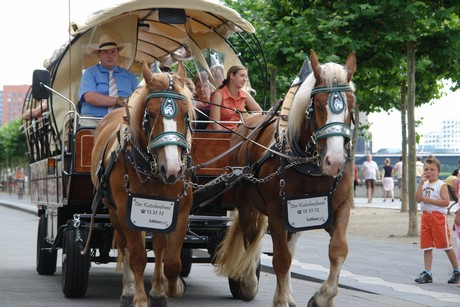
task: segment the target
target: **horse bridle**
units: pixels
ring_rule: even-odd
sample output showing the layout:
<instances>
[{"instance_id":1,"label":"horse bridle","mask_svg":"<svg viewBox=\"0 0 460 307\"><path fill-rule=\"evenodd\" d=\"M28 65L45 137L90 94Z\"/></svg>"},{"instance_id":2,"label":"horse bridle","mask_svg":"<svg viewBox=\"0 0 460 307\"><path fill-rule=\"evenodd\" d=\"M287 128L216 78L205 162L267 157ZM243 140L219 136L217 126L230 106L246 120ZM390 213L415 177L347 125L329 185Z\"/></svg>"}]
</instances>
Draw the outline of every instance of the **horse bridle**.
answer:
<instances>
[{"instance_id":1,"label":"horse bridle","mask_svg":"<svg viewBox=\"0 0 460 307\"><path fill-rule=\"evenodd\" d=\"M314 105L313 100L315 95L319 93L329 93L328 102L329 107L333 113L338 114L342 113L345 109L345 102L341 94L343 92L351 91L351 88L349 84L343 84L341 85L336 85L332 87L322 86L315 87L311 92L311 101L310 108L309 112L307 116L307 124L308 126L308 121L311 115L315 113L313 111ZM333 136L341 136L347 139L351 139L351 130L350 126L342 122L332 122L314 130L313 137L315 141Z\"/></svg>"},{"instance_id":2,"label":"horse bridle","mask_svg":"<svg viewBox=\"0 0 460 307\"><path fill-rule=\"evenodd\" d=\"M168 131L160 133L149 141L146 149L141 148L136 140L132 139L129 129L126 129L124 138L127 143L132 142L133 146L133 154L126 153L127 158L134 167L141 183L152 176L158 176L158 170L157 159L154 151L159 148L171 145L175 145L184 148L182 159L185 171L187 163L191 162L190 153L190 145L187 141L187 133L190 129L189 115L187 111L186 118L186 123L187 127L185 135L179 132L173 131ZM187 97L178 93L173 91L173 78L168 74L169 84L167 90L155 91L148 93L145 99L145 109L142 124L145 135L148 137L151 131L150 126L150 119L147 110L148 101L153 98L162 98L160 110L163 117L167 119L172 119L176 117L178 110L177 100L181 100L188 101ZM139 172L148 177L144 181L139 177Z\"/></svg>"},{"instance_id":3,"label":"horse bridle","mask_svg":"<svg viewBox=\"0 0 460 307\"><path fill-rule=\"evenodd\" d=\"M162 98L160 110L164 118L169 119L173 119L176 117L178 109L177 100L187 101L187 97L184 96L173 91L173 80L169 74L169 86L167 90L162 91L150 92L145 99L145 110L143 120L143 125L146 136L150 136L150 121L147 109L147 104L150 99L155 98ZM176 145L186 149L190 148L187 142L187 136L181 133L173 131L167 131L159 134L156 137L149 141L147 148L148 152L151 153L158 148L170 145ZM187 125L188 126L189 118L187 113L186 117Z\"/></svg>"}]
</instances>

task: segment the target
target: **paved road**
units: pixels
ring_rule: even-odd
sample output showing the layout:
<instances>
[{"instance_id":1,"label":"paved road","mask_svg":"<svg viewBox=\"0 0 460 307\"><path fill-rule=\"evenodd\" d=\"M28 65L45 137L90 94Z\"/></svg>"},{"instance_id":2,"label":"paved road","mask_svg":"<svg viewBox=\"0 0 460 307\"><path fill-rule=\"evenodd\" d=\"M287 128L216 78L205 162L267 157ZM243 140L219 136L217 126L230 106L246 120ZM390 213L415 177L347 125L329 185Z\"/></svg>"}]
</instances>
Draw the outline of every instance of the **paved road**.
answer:
<instances>
[{"instance_id":1,"label":"paved road","mask_svg":"<svg viewBox=\"0 0 460 307\"><path fill-rule=\"evenodd\" d=\"M342 269L340 281L341 288L336 301L336 306L460 306L460 288L456 285L446 284L451 270L447 258L443 252L435 251L433 264L434 280L433 284L419 285L413 281L423 267L423 258L417 242L412 244L393 242L373 241L349 236L349 255ZM325 279L328 271L327 246L329 238L327 234L321 230L303 232L298 244L295 259L292 265L294 295L300 306L305 305L310 296L320 287L317 282ZM228 289L225 279L215 277L211 266L206 264L194 264L191 275L187 278L188 290L183 300L172 301L171 306L211 306L207 303L203 303L198 298L209 296L216 296L215 300L235 306L239 306L234 300L228 303ZM259 306L262 297L272 297L275 284L274 275L270 274L271 268L271 257L265 254L262 258L263 272L261 279L260 290L256 300L249 304L243 303L241 306ZM30 199L26 196L20 201L14 196L0 193L0 204L31 213L36 213L36 208L30 203ZM375 199L372 207L391 208L397 212L399 208L399 202L391 203L384 203L379 199ZM362 198L355 198L356 207L368 207L367 201ZM266 236L264 243L264 251L269 253L271 249L270 237ZM203 291L199 289L204 285L207 290Z\"/></svg>"}]
</instances>

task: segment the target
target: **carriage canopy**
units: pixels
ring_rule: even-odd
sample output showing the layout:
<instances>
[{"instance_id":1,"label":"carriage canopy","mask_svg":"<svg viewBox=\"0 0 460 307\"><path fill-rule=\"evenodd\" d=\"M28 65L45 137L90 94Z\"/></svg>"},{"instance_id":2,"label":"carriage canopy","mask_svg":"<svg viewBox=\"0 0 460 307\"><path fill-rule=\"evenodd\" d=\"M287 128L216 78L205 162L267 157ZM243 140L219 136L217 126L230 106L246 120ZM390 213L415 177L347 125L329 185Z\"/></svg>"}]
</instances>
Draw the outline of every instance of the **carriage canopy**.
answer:
<instances>
[{"instance_id":1,"label":"carriage canopy","mask_svg":"<svg viewBox=\"0 0 460 307\"><path fill-rule=\"evenodd\" d=\"M119 65L139 75L143 63L151 64L155 62L168 67L180 60L193 60L194 71L207 71L211 82L215 83L210 72L211 66L218 64L227 69L233 65L243 64L239 53L228 39L235 34L254 34L254 27L234 10L211 0L149 0L133 0L119 3L102 9L90 15L84 23L71 22L69 26L71 40L55 52L52 57L44 61L45 68L51 72L51 87L63 96L68 98L76 104L78 100L77 94L83 70L97 63L98 58L94 50L97 46L101 35L108 34L124 47L120 52ZM72 106L61 97L53 94L49 106L52 110L54 126L57 135L62 135L60 129L66 113L72 110ZM54 145L59 148L59 142Z\"/></svg>"}]
</instances>

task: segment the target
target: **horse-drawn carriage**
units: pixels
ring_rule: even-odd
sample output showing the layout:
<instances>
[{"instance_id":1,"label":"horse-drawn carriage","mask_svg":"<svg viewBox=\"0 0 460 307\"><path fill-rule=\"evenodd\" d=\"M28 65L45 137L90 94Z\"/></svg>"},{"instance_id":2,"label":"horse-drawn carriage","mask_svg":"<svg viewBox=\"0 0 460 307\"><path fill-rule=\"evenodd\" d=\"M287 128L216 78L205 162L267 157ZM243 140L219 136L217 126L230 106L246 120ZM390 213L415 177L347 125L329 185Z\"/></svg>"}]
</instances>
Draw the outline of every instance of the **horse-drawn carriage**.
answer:
<instances>
[{"instance_id":1,"label":"horse-drawn carriage","mask_svg":"<svg viewBox=\"0 0 460 307\"><path fill-rule=\"evenodd\" d=\"M349 211L348 207L350 142L350 127L354 102L351 81L356 63L355 55L350 56L345 67L332 63L321 66L314 51L286 96L281 115L276 107L267 115L256 115L238 129L238 133L193 129L197 122L189 90L185 88L186 78L205 70L216 87L211 68L215 64L227 69L234 64L259 63L260 73L251 70L251 76L266 79L266 65L252 25L233 10L209 0L167 1L132 0L96 13L83 25L71 24L72 39L46 63L46 70L35 71L32 94L25 104L23 126L28 140L32 200L38 205L37 270L41 275L55 274L58 249L62 249L62 288L67 297L85 296L91 263L105 263L123 260L123 286L122 305L166 304L166 297L179 297L185 288L180 276L188 276L192 262L215 262L220 273L227 275L233 296L249 301L257 294L260 259L260 240L266 230L268 217L269 228L274 241L274 268L279 279L274 305L284 306L294 303L288 272L292 258L296 233L310 228L326 228L332 237L330 278L310 304L327 305L336 294L339 270L347 252L345 232ZM119 64L137 74L144 81L125 107L114 110L102 119L88 118L78 113L77 94L83 70L97 62L92 51L102 34L109 34L124 45ZM155 270L148 299L145 292L143 274L146 261L155 261ZM236 206L239 210L233 224L228 212ZM174 73L161 73L157 67L173 67ZM86 122L95 120L99 125L87 126ZM113 251L112 241L116 241L118 252ZM154 252L154 257L149 257L145 250Z\"/></svg>"}]
</instances>

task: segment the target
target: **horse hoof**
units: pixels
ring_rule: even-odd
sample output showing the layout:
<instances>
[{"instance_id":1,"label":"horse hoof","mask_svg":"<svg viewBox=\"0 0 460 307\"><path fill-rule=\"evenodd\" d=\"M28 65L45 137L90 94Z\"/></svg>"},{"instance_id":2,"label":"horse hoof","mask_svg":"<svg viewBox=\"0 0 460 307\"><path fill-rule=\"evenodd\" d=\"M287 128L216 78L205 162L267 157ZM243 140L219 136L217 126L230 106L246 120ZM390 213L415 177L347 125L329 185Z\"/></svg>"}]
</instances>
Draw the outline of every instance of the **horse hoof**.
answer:
<instances>
[{"instance_id":1,"label":"horse hoof","mask_svg":"<svg viewBox=\"0 0 460 307\"><path fill-rule=\"evenodd\" d=\"M307 307L317 307L316 302L315 304L315 300L314 298L316 297L312 296L314 297L311 297L307 304Z\"/></svg>"},{"instance_id":2,"label":"horse hoof","mask_svg":"<svg viewBox=\"0 0 460 307\"><path fill-rule=\"evenodd\" d=\"M132 296L122 296L120 299L120 307L129 307L133 306L133 301L134 297Z\"/></svg>"},{"instance_id":3,"label":"horse hoof","mask_svg":"<svg viewBox=\"0 0 460 307\"><path fill-rule=\"evenodd\" d=\"M180 276L179 277L179 278L182 284L182 290L183 288L182 294L184 294L186 290L186 283L184 278Z\"/></svg>"},{"instance_id":4,"label":"horse hoof","mask_svg":"<svg viewBox=\"0 0 460 307\"><path fill-rule=\"evenodd\" d=\"M166 296L161 296L155 297L149 296L149 301L148 306L151 307L167 307L167 301Z\"/></svg>"},{"instance_id":5,"label":"horse hoof","mask_svg":"<svg viewBox=\"0 0 460 307\"><path fill-rule=\"evenodd\" d=\"M256 276L251 277L253 278L248 277L245 279L241 281L240 292L240 298L244 301L250 301L254 299L258 292L258 283L259 281Z\"/></svg>"}]
</instances>

